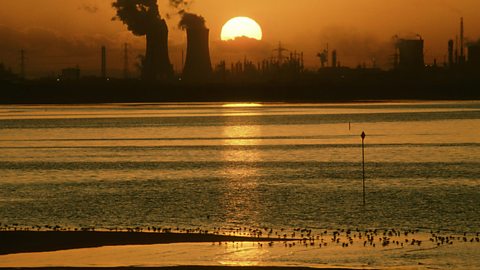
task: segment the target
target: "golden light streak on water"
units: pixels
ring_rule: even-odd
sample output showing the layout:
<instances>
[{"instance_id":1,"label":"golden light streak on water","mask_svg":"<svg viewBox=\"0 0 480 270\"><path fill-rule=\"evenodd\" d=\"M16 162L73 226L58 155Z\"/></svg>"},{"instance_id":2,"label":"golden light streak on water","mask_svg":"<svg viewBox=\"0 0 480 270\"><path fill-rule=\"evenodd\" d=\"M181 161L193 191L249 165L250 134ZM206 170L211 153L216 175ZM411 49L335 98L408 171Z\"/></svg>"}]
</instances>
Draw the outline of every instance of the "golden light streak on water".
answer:
<instances>
[{"instance_id":1,"label":"golden light streak on water","mask_svg":"<svg viewBox=\"0 0 480 270\"><path fill-rule=\"evenodd\" d=\"M228 103L228 104L221 105L226 108L240 108L257 107L261 107L264 105L260 103Z\"/></svg>"}]
</instances>

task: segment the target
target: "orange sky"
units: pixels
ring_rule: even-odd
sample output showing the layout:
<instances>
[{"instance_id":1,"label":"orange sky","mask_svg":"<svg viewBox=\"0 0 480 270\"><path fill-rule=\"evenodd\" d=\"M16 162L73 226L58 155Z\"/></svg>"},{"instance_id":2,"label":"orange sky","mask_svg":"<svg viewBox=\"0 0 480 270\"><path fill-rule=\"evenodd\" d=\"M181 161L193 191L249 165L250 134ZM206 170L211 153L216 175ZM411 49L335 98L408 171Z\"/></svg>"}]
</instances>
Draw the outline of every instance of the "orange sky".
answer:
<instances>
[{"instance_id":1,"label":"orange sky","mask_svg":"<svg viewBox=\"0 0 480 270\"><path fill-rule=\"evenodd\" d=\"M469 40L480 40L480 1L476 0L299 0L292 1L288 0L195 0L190 10L204 16L211 31L211 52L214 64L224 57L241 59L251 53L237 50L227 51L219 41L221 28L224 22L235 16L248 16L258 21L264 32L264 41L252 55L268 57L275 45L280 41L291 50L304 51L307 66L312 68L320 66L315 55L329 42L330 47L337 48L342 64L353 66L364 62L368 65L374 56L380 65L388 66L390 51L390 40L393 35L408 36L420 33L426 41L426 62L432 62L435 57L442 63L445 54L447 41L458 33L459 17L464 16L466 25L466 35ZM135 49L131 54L132 59L143 50L143 39L133 37L120 22L111 22L114 12L110 6L111 0L23 0L19 1L2 1L0 12L0 62L4 62L14 69L18 69L19 48L27 49L27 69L30 75L56 74L60 68L79 64L86 73L99 73L99 46L105 43L109 49L109 68L113 74L122 68L121 44L128 41ZM170 27L171 59L178 70L181 62L181 49L185 39L184 33L176 27L178 16L172 16L168 23ZM162 15L175 14L174 10L168 7L167 0L159 0Z\"/></svg>"}]
</instances>

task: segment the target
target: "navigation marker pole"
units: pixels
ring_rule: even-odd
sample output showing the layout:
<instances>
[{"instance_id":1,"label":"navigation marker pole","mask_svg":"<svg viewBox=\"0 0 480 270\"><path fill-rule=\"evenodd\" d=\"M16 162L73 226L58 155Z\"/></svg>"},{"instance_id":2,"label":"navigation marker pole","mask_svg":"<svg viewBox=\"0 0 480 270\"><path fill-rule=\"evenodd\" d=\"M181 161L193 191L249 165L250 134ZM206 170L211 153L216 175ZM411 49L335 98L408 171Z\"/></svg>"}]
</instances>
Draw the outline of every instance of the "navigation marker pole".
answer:
<instances>
[{"instance_id":1,"label":"navigation marker pole","mask_svg":"<svg viewBox=\"0 0 480 270\"><path fill-rule=\"evenodd\" d=\"M365 131L364 133L363 131L361 135L362 141L362 158L363 176L363 206L367 205L366 204L365 185L365 156L364 145L364 141L366 137Z\"/></svg>"}]
</instances>

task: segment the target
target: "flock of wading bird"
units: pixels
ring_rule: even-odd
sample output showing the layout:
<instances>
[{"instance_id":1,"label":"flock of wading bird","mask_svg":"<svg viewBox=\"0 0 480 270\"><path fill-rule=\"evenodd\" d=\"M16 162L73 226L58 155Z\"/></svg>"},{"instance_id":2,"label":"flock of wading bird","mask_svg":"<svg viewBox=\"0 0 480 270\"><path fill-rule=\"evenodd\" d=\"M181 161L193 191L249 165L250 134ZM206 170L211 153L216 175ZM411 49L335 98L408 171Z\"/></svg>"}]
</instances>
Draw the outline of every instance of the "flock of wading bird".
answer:
<instances>
[{"instance_id":1,"label":"flock of wading bird","mask_svg":"<svg viewBox=\"0 0 480 270\"><path fill-rule=\"evenodd\" d=\"M177 227L157 227L153 226L128 228L119 228L97 229L93 227L74 228L48 225L40 226L22 227L17 224L9 225L0 223L0 231L45 231L68 232L113 232L136 233L183 234L187 235L191 234L216 235L236 237L245 237L245 241L227 241L212 243L212 245L225 245L232 244L235 248L243 247L244 242L250 242L253 246L264 247L270 247L281 244L287 248L298 247L307 247L324 248L333 246L346 248L354 246L359 246L375 248L395 248L418 247L423 246L429 248L433 247L450 246L456 243L480 243L480 233L466 232L462 234L456 233L449 233L438 231L432 231L392 229L370 229L366 230L356 229L318 230L296 228L287 230L285 229L275 230L272 228L249 228L245 227L233 228L226 228L214 227L213 230L208 230L199 228L189 229ZM258 239L253 242L252 239Z\"/></svg>"}]
</instances>

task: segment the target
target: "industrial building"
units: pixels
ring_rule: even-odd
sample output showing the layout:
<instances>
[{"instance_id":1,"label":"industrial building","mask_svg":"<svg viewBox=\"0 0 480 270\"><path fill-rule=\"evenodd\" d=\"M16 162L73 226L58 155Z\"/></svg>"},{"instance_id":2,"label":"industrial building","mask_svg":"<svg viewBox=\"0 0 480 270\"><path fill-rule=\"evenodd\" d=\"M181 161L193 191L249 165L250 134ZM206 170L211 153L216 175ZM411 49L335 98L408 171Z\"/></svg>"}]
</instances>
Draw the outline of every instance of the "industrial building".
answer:
<instances>
[{"instance_id":1,"label":"industrial building","mask_svg":"<svg viewBox=\"0 0 480 270\"><path fill-rule=\"evenodd\" d=\"M209 49L209 29L205 28L196 27L187 29L187 52L185 64L183 72L183 77L188 80L200 80L205 79L210 77L212 73L212 68Z\"/></svg>"},{"instance_id":2,"label":"industrial building","mask_svg":"<svg viewBox=\"0 0 480 270\"><path fill-rule=\"evenodd\" d=\"M422 69L425 67L424 58L424 40L420 37L417 39L398 39L396 43L396 47L398 55L397 69L404 71L417 71Z\"/></svg>"},{"instance_id":3,"label":"industrial building","mask_svg":"<svg viewBox=\"0 0 480 270\"><path fill-rule=\"evenodd\" d=\"M80 78L80 69L77 65L77 67L74 67L62 69L61 74L59 79L64 80L79 80Z\"/></svg>"},{"instance_id":4,"label":"industrial building","mask_svg":"<svg viewBox=\"0 0 480 270\"><path fill-rule=\"evenodd\" d=\"M146 34L147 45L145 59L143 63L142 77L147 80L164 79L168 78L173 76L173 67L171 63L170 63L168 47L168 29L165 21L163 19L157 24Z\"/></svg>"},{"instance_id":5,"label":"industrial building","mask_svg":"<svg viewBox=\"0 0 480 270\"><path fill-rule=\"evenodd\" d=\"M107 73L106 69L107 69L106 50L106 48L107 47L103 46L101 48L101 75L102 79L106 79L107 77Z\"/></svg>"},{"instance_id":6,"label":"industrial building","mask_svg":"<svg viewBox=\"0 0 480 270\"><path fill-rule=\"evenodd\" d=\"M478 44L472 44L468 46L468 66L472 68L479 69L480 69L480 44L476 43Z\"/></svg>"},{"instance_id":7,"label":"industrial building","mask_svg":"<svg viewBox=\"0 0 480 270\"><path fill-rule=\"evenodd\" d=\"M188 81L202 81L210 79L212 75L212 67L209 48L209 29L206 27L204 18L195 14L185 13L179 25L187 32L187 52L185 64L183 71L183 78Z\"/></svg>"}]
</instances>

